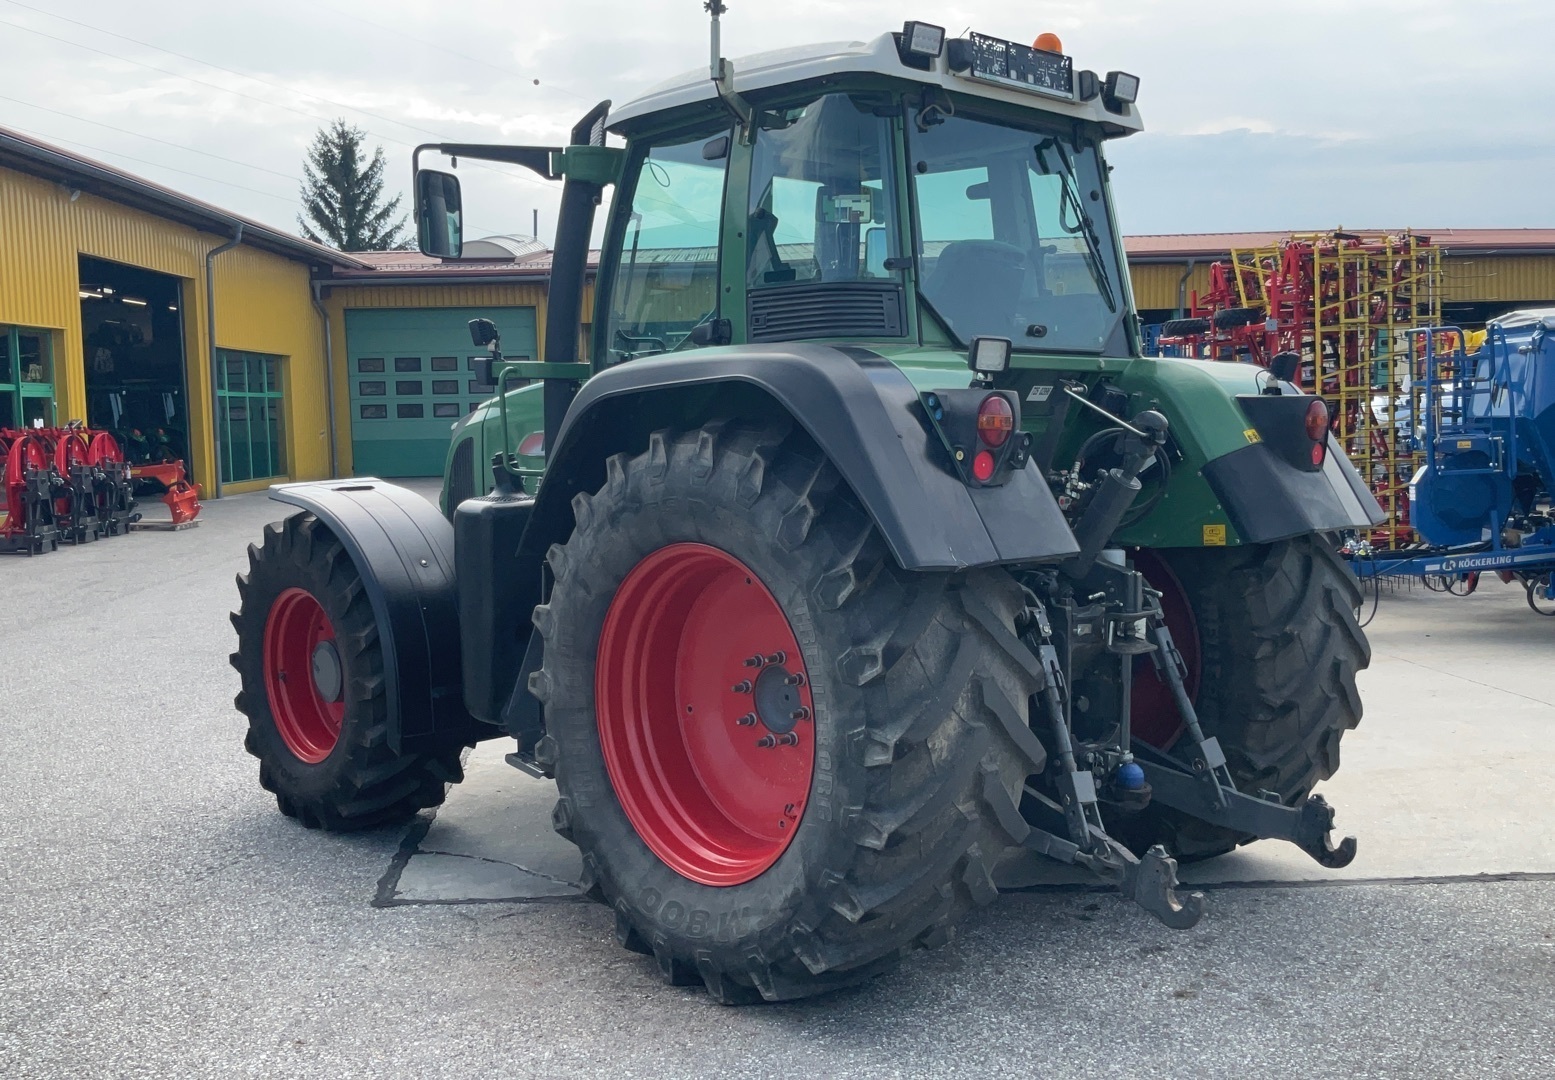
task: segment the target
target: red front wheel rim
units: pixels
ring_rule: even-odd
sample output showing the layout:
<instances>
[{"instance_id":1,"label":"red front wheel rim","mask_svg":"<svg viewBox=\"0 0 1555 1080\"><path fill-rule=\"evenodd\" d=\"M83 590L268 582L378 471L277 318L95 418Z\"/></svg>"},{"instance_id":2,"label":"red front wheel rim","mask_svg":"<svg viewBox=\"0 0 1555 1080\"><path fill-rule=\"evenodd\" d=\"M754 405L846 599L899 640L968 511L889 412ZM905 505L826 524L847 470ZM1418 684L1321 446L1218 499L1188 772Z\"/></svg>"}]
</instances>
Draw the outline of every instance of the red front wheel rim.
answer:
<instances>
[{"instance_id":1,"label":"red front wheel rim","mask_svg":"<svg viewBox=\"0 0 1555 1080\"><path fill-rule=\"evenodd\" d=\"M597 723L606 769L624 811L640 838L666 865L693 882L730 887L757 878L779 859L797 832L809 794L815 760L814 706L807 673L793 630L776 599L751 569L723 550L699 543L679 543L657 550L638 563L621 583L606 615L599 642L595 686Z\"/></svg>"},{"instance_id":2,"label":"red front wheel rim","mask_svg":"<svg viewBox=\"0 0 1555 1080\"><path fill-rule=\"evenodd\" d=\"M266 687L272 717L285 746L304 763L316 764L328 757L338 743L344 713L344 670L333 625L314 595L300 588L288 588L275 599L268 613L264 632L263 663Z\"/></svg>"}]
</instances>

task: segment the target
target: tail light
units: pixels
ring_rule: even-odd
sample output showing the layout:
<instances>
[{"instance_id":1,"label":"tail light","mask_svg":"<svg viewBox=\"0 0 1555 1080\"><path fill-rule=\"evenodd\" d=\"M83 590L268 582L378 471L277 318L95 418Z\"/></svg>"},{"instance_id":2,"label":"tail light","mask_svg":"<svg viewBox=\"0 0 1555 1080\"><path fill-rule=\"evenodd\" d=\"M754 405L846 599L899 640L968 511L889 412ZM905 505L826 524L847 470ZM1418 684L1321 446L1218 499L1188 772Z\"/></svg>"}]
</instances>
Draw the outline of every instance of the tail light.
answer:
<instances>
[{"instance_id":1,"label":"tail light","mask_svg":"<svg viewBox=\"0 0 1555 1080\"><path fill-rule=\"evenodd\" d=\"M537 431L529 434L521 441L516 452L521 456L534 457L544 456L544 431Z\"/></svg>"},{"instance_id":2,"label":"tail light","mask_svg":"<svg viewBox=\"0 0 1555 1080\"><path fill-rule=\"evenodd\" d=\"M986 446L996 449L1003 446L1013 432L1014 424L1013 411L1007 399L999 394L990 394L984 399L979 407L977 417L977 429L978 437Z\"/></svg>"},{"instance_id":3,"label":"tail light","mask_svg":"<svg viewBox=\"0 0 1555 1080\"><path fill-rule=\"evenodd\" d=\"M1330 419L1327 403L1321 398L1315 398L1309 403L1305 416L1306 435L1313 441L1310 449L1311 461L1314 468L1321 468L1325 462Z\"/></svg>"},{"instance_id":4,"label":"tail light","mask_svg":"<svg viewBox=\"0 0 1555 1080\"><path fill-rule=\"evenodd\" d=\"M996 468L996 463L993 454L987 450L981 450L973 457L972 468L973 476L980 482L986 482L992 478Z\"/></svg>"},{"instance_id":5,"label":"tail light","mask_svg":"<svg viewBox=\"0 0 1555 1080\"><path fill-rule=\"evenodd\" d=\"M1021 403L1016 391L975 387L920 392L924 417L943 444L948 464L963 482L972 487L1000 487L1029 463L1032 434L1020 430Z\"/></svg>"},{"instance_id":6,"label":"tail light","mask_svg":"<svg viewBox=\"0 0 1555 1080\"><path fill-rule=\"evenodd\" d=\"M1330 420L1327 404L1322 398L1314 398L1307 407L1305 419L1306 432L1309 438L1315 441L1321 441L1326 443Z\"/></svg>"}]
</instances>

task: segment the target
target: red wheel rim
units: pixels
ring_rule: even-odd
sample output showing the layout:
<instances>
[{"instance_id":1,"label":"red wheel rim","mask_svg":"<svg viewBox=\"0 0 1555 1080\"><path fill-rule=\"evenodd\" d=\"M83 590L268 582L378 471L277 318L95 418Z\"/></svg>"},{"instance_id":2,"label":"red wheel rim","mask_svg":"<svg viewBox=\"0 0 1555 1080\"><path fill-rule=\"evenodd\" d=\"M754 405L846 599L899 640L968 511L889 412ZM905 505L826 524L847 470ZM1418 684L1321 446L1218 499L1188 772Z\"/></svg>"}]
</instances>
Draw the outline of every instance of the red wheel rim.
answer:
<instances>
[{"instance_id":1,"label":"red wheel rim","mask_svg":"<svg viewBox=\"0 0 1555 1080\"><path fill-rule=\"evenodd\" d=\"M1161 603L1166 625L1187 668L1185 683L1190 699L1196 701L1201 675L1201 657L1198 627L1184 587L1165 560L1149 549L1139 549L1133 553L1134 568L1142 573L1151 588L1161 593ZM1157 675L1149 654L1135 658L1131 700L1131 735L1148 745L1164 750L1170 749L1185 728L1169 688Z\"/></svg>"},{"instance_id":2,"label":"red wheel rim","mask_svg":"<svg viewBox=\"0 0 1555 1080\"><path fill-rule=\"evenodd\" d=\"M598 647L595 688L597 723L607 771L625 813L643 842L667 865L691 881L714 886L732 886L754 879L778 861L797 831L809 794L815 758L813 699L798 642L780 605L752 570L723 550L697 543L677 543L653 552L636 565L621 584L607 612Z\"/></svg>"},{"instance_id":3,"label":"red wheel rim","mask_svg":"<svg viewBox=\"0 0 1555 1080\"><path fill-rule=\"evenodd\" d=\"M299 588L288 588L274 600L266 620L263 649L263 668L271 713L285 745L298 759L314 765L328 757L338 741L344 714L344 670L331 620L311 593Z\"/></svg>"}]
</instances>

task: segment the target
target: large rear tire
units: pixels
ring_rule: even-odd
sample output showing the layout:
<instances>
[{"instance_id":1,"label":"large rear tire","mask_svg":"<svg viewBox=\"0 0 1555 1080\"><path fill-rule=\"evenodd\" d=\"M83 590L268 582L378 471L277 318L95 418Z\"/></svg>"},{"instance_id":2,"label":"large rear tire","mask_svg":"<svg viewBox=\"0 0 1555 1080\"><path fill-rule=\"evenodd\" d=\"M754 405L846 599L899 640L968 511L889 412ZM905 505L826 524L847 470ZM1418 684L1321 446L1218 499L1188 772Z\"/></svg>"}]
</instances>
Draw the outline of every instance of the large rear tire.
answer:
<instances>
[{"instance_id":1,"label":"large rear tire","mask_svg":"<svg viewBox=\"0 0 1555 1080\"><path fill-rule=\"evenodd\" d=\"M721 1003L793 999L845 986L887 970L908 950L946 942L962 913L995 897L992 868L1024 829L1016 807L1023 780L1043 765L1043 751L1026 722L1030 683L1013 629L1023 596L1005 572L907 573L898 569L870 520L808 437L790 430L715 423L677 437L656 433L643 454L611 457L602 489L575 497L576 531L548 554L555 588L533 618L545 641L545 662L530 684L545 705L547 732L537 755L554 766L560 796L553 815L557 831L581 848L586 888L614 909L621 945L653 956L665 980L701 984ZM762 699L761 678L800 689L776 714Z\"/></svg>"},{"instance_id":2,"label":"large rear tire","mask_svg":"<svg viewBox=\"0 0 1555 1080\"><path fill-rule=\"evenodd\" d=\"M237 576L241 608L231 616L240 644L230 660L243 682L234 704L250 720L244 747L260 761L260 785L275 795L279 809L308 827L340 832L405 822L420 810L442 804L449 785L462 779L462 745L451 744L424 753L394 753L389 744L382 644L358 569L337 539L313 514L304 512L266 527L262 547L249 546L250 573Z\"/></svg>"},{"instance_id":3,"label":"large rear tire","mask_svg":"<svg viewBox=\"0 0 1555 1080\"><path fill-rule=\"evenodd\" d=\"M1370 647L1354 613L1361 598L1358 582L1336 550L1320 536L1311 535L1270 544L1218 549L1174 549L1148 553L1139 563L1154 587L1165 593L1165 612L1198 687L1194 704L1206 733L1219 738L1236 786L1245 793L1275 792L1286 805L1299 805L1318 781L1331 777L1340 765L1340 740L1361 718L1362 706L1355 678L1369 663ZM1163 807L1151 806L1139 814L1109 815L1108 828L1138 853L1160 842L1182 861L1194 861L1222 854L1254 839ZM1164 733L1168 750L1181 722L1135 713L1136 729L1144 739L1147 732ZM1145 708L1171 709L1168 697L1143 687ZM1149 555L1160 556L1170 573L1163 573ZM1147 665L1135 677L1154 682Z\"/></svg>"}]
</instances>

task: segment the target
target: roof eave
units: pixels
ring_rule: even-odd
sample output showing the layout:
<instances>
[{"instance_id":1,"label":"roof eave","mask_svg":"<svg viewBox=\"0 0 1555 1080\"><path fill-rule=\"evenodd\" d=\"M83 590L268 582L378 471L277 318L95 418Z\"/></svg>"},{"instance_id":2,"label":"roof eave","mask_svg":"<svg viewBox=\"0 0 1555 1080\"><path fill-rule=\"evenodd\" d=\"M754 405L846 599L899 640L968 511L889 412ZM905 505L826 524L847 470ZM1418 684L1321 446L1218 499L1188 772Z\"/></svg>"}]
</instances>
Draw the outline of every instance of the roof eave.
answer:
<instances>
[{"instance_id":1,"label":"roof eave","mask_svg":"<svg viewBox=\"0 0 1555 1080\"><path fill-rule=\"evenodd\" d=\"M367 264L341 252L294 237L257 222L186 197L154 183L0 128L0 167L8 168L203 231L229 236L241 224L245 244L299 261L349 268L364 268Z\"/></svg>"}]
</instances>

